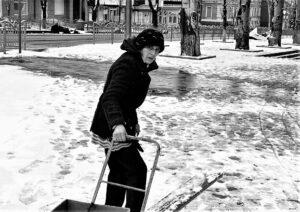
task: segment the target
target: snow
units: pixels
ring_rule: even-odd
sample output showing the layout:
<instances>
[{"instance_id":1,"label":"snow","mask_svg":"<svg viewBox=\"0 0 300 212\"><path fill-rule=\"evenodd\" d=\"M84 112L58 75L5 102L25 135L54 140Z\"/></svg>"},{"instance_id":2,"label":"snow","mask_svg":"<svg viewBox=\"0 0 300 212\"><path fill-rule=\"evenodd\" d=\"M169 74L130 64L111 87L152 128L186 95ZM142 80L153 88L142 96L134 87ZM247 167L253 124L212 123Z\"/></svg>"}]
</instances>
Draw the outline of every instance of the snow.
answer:
<instances>
[{"instance_id":1,"label":"snow","mask_svg":"<svg viewBox=\"0 0 300 212\"><path fill-rule=\"evenodd\" d=\"M157 62L161 68L171 68L197 77L196 89L186 92L183 96L149 95L142 107L138 110L142 132L140 136L148 136L158 141L163 147L147 206L149 208L189 179L193 182L203 178L205 174L224 172L224 177L193 201L184 211L258 211L271 210L276 211L299 210L299 105L298 87L300 66L298 61L289 59L254 57L258 53L226 51L220 51L219 48L234 48L234 43L225 43L206 41L201 46L202 55L216 55L216 58L196 61L174 58L158 57ZM95 61L113 61L121 54L120 43L110 44L82 45L72 47L50 48L43 52L25 51L20 55L17 50L11 50L5 55L0 55L0 127L1 131L0 168L0 211L49 211L65 199L72 199L87 202L91 201L104 157L103 150L90 142L89 126L104 82L96 82L70 77L51 77L46 74L27 71L16 65L1 65L1 58L14 57L51 57L94 60ZM166 42L167 46L163 54L180 55L180 42ZM145 150L144 157L150 168L156 148L149 144L142 144ZM263 49L255 45L266 45L265 41L251 40L250 49ZM100 189L96 203L103 204L105 189L105 184ZM283 51L281 50L263 48L264 52ZM291 38L285 38L282 43L291 43ZM294 85L294 90L286 88Z\"/></svg>"}]
</instances>

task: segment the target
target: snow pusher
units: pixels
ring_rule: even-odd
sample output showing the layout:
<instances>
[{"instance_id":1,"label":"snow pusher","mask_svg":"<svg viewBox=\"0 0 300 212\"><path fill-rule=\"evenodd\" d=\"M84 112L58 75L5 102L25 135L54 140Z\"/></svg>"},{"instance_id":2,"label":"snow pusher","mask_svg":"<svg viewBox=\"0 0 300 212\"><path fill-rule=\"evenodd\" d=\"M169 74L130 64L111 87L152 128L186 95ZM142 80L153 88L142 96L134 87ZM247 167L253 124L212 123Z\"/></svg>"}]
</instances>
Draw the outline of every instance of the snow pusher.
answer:
<instances>
[{"instance_id":1,"label":"snow pusher","mask_svg":"<svg viewBox=\"0 0 300 212\"><path fill-rule=\"evenodd\" d=\"M145 190L125 185L107 181L103 180L104 175L111 153L114 141L112 141L101 170L101 171L91 203L82 202L68 199L65 200L52 210L52 212L130 212L130 209L126 208L111 206L95 204L95 203L101 183L105 183L129 189L135 190L140 192L144 192L145 194L141 210L141 212L145 212L146 205L150 191L153 179L157 165L160 152L160 147L159 143L149 138L131 136L127 136L127 140L132 140L132 142L136 142L137 140L155 144L157 148L155 157L149 179Z\"/></svg>"}]
</instances>

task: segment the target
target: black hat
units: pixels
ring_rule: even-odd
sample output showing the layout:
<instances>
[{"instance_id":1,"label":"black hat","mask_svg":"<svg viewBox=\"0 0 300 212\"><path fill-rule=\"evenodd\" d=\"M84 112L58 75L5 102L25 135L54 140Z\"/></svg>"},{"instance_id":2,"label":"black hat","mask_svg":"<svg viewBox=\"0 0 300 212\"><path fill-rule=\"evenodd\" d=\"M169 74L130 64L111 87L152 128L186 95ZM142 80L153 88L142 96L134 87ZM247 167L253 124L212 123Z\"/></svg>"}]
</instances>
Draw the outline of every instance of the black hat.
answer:
<instances>
[{"instance_id":1,"label":"black hat","mask_svg":"<svg viewBox=\"0 0 300 212\"><path fill-rule=\"evenodd\" d=\"M161 53L164 49L164 39L163 34L159 31L158 30L149 28L144 30L140 33L139 33L135 39L135 44L139 50L149 45L156 45L160 47L160 51Z\"/></svg>"}]
</instances>

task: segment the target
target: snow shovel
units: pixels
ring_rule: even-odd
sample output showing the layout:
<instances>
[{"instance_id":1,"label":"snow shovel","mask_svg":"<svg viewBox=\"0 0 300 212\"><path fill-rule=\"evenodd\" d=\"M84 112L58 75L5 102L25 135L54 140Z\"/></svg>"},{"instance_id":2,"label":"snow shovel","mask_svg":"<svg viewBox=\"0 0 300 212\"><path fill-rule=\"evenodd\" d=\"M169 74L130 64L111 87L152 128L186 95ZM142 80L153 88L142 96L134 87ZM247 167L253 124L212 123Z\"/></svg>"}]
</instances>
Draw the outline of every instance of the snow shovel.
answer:
<instances>
[{"instance_id":1,"label":"snow shovel","mask_svg":"<svg viewBox=\"0 0 300 212\"><path fill-rule=\"evenodd\" d=\"M108 151L104 162L102 168L96 187L91 203L87 203L68 199L65 200L56 207L52 212L109 212L130 212L130 209L126 208L112 206L102 205L95 204L98 192L100 188L101 183L105 183L117 186L142 192L146 193L145 194L141 210L141 212L145 212L146 205L148 198L153 179L155 171L157 166L158 160L160 153L160 146L157 142L153 140L148 138L131 136L127 136L127 140L134 140L131 142L135 142L138 140L146 142L155 144L157 148L155 157L150 175L147 185L145 190L134 187L116 183L111 182L103 180L104 175L111 153L113 145L113 141L112 140L111 145Z\"/></svg>"}]
</instances>

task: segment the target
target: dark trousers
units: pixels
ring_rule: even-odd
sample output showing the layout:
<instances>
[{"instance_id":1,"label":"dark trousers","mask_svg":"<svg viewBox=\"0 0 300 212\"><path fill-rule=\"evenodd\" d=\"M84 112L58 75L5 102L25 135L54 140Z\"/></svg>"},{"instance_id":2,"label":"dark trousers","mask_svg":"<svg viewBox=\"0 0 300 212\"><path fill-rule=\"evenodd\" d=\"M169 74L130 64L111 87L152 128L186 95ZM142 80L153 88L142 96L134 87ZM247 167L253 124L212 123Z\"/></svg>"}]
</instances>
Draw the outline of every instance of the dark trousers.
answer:
<instances>
[{"instance_id":1,"label":"dark trousers","mask_svg":"<svg viewBox=\"0 0 300 212\"><path fill-rule=\"evenodd\" d=\"M108 176L108 181L122 184L135 187L145 190L147 173L147 168L145 163L140 154L138 149L137 149L136 145L132 145L127 148L123 148L118 151L112 152L109 160L108 165L110 170ZM106 205L117 206L121 207L123 204L126 196L126 203L125 207L130 208L130 212L140 212L142 205L144 197L144 193L142 192L132 190L123 188L108 184L106 194ZM107 153L107 149L105 152Z\"/></svg>"}]
</instances>

